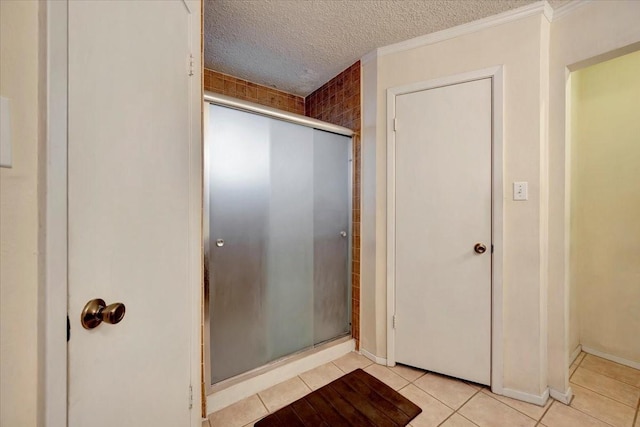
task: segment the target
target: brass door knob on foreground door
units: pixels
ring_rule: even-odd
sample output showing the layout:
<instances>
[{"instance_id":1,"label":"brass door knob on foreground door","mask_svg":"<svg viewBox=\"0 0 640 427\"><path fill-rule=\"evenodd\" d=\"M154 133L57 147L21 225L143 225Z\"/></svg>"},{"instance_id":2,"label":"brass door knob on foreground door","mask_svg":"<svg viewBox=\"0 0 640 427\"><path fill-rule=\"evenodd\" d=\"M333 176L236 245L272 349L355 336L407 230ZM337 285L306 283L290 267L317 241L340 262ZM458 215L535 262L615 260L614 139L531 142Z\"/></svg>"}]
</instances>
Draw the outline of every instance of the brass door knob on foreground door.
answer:
<instances>
[{"instance_id":1,"label":"brass door knob on foreground door","mask_svg":"<svg viewBox=\"0 0 640 427\"><path fill-rule=\"evenodd\" d=\"M124 303L115 303L108 305L101 299L93 299L86 304L81 315L81 324L86 329L93 329L103 322L111 324L118 324L124 317L126 309Z\"/></svg>"},{"instance_id":2,"label":"brass door knob on foreground door","mask_svg":"<svg viewBox=\"0 0 640 427\"><path fill-rule=\"evenodd\" d=\"M481 243L476 243L474 246L474 251L479 254L481 254L485 253L487 249L485 245Z\"/></svg>"}]
</instances>

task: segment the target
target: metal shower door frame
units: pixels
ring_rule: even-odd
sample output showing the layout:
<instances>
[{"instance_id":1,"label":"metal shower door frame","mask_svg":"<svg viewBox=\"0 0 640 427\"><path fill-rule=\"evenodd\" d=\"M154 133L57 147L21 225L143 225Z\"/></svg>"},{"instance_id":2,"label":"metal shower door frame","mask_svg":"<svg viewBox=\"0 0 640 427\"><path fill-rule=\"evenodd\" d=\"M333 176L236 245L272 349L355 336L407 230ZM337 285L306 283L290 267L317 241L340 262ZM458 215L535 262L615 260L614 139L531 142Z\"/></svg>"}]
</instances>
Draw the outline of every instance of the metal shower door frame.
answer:
<instances>
[{"instance_id":1,"label":"metal shower door frame","mask_svg":"<svg viewBox=\"0 0 640 427\"><path fill-rule=\"evenodd\" d=\"M353 138L354 132L350 129L304 116L279 110L272 108L214 93L204 91L203 121L203 205L202 228L203 256L203 321L202 325L204 372L203 381L207 395L226 388L250 378L273 369L293 358L298 358L306 352L311 353L326 343L317 343L310 349L305 349L283 357L248 372L230 378L215 384L211 383L211 355L210 314L209 309L210 299L209 284L210 234L211 230L210 217L210 187L209 178L211 170L208 141L209 104L230 108L328 132L349 137L347 150L348 154L348 231L347 272L347 317L350 331L352 327L352 260L353 238ZM343 339L343 336L337 336L337 340Z\"/></svg>"}]
</instances>

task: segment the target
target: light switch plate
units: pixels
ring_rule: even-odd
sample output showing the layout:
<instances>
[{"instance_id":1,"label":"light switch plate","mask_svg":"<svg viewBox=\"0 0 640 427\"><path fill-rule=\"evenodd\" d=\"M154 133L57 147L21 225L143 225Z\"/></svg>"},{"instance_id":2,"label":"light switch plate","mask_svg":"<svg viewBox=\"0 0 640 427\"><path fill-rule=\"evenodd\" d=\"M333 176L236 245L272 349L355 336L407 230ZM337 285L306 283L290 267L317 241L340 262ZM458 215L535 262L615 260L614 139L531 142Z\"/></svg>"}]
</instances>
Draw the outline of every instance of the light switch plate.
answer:
<instances>
[{"instance_id":1,"label":"light switch plate","mask_svg":"<svg viewBox=\"0 0 640 427\"><path fill-rule=\"evenodd\" d=\"M0 167L12 168L11 130L10 121L10 106L9 99L4 97L0 97Z\"/></svg>"},{"instance_id":2,"label":"light switch plate","mask_svg":"<svg viewBox=\"0 0 640 427\"><path fill-rule=\"evenodd\" d=\"M528 200L528 182L514 182L513 185L513 200L516 201L524 201Z\"/></svg>"}]
</instances>

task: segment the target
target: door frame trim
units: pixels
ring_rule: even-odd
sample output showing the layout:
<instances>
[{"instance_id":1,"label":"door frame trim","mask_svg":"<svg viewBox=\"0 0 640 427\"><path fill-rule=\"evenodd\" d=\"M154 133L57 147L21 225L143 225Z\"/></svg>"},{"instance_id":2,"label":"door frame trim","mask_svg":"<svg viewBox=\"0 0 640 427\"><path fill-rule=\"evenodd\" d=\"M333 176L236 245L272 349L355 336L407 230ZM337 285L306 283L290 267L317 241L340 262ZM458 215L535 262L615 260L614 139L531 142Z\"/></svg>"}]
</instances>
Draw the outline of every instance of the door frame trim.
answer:
<instances>
[{"instance_id":1,"label":"door frame trim","mask_svg":"<svg viewBox=\"0 0 640 427\"><path fill-rule=\"evenodd\" d=\"M40 214L43 225L39 233L40 246L44 260L40 265L39 308L38 328L41 332L38 338L39 371L38 380L38 424L50 427L67 427L67 376L68 372L66 332L63 323L68 311L67 302L68 294L67 271L68 253L67 230L67 169L68 41L68 0L62 1L48 0L40 3L39 18L40 63L39 78L41 85L39 92L39 109L41 113L39 155L43 160L39 162L38 180L44 187L39 196Z\"/></svg>"},{"instance_id":2,"label":"door frame trim","mask_svg":"<svg viewBox=\"0 0 640 427\"><path fill-rule=\"evenodd\" d=\"M39 92L39 109L42 118L39 122L39 156L45 157L38 164L38 180L45 188L39 192L38 201L42 226L38 236L43 258L39 265L38 340L38 424L50 427L66 427L68 423L67 411L68 403L68 355L64 320L68 312L68 212L67 208L68 184L68 0L47 0L39 4L39 78L41 85ZM202 422L201 363L202 269L201 244L202 157L201 110L203 92L202 81L200 14L202 0L182 0L191 5L189 42L193 53L194 70L190 101L193 120L190 127L189 170L189 263L190 279L188 284L190 295L190 337L189 358L191 366L188 374L193 388L189 423L190 427L200 427Z\"/></svg>"},{"instance_id":3,"label":"door frame trim","mask_svg":"<svg viewBox=\"0 0 640 427\"><path fill-rule=\"evenodd\" d=\"M497 394L503 394L503 203L504 197L503 174L503 68L502 65L488 68L400 86L387 89L387 181L386 185L387 197L387 250L386 259L387 275L386 279L387 287L387 365L395 366L395 331L393 325L396 304L395 299L395 247L396 237L395 233L396 217L395 193L396 177L395 167L396 159L394 122L396 111L396 97L400 95L487 78L492 78L492 231L492 240L493 248L491 281L492 285L491 366L491 390Z\"/></svg>"}]
</instances>

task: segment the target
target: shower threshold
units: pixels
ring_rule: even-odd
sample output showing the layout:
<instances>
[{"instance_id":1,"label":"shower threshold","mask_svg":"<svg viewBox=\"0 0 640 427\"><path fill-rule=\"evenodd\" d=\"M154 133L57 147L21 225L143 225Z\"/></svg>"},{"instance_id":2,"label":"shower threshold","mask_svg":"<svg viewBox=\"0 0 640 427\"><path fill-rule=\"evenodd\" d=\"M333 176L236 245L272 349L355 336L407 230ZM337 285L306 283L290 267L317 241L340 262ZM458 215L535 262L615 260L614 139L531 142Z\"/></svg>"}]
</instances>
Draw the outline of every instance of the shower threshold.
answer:
<instances>
[{"instance_id":1,"label":"shower threshold","mask_svg":"<svg viewBox=\"0 0 640 427\"><path fill-rule=\"evenodd\" d=\"M355 341L348 332L333 339L323 342L312 347L286 356L262 366L217 383L210 386L207 395L207 413L212 413L245 398L307 371L336 359L354 350Z\"/></svg>"}]
</instances>

